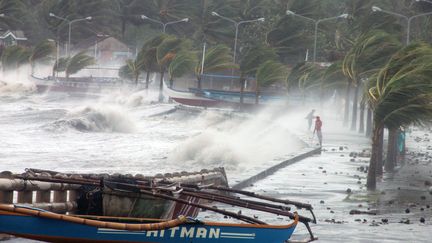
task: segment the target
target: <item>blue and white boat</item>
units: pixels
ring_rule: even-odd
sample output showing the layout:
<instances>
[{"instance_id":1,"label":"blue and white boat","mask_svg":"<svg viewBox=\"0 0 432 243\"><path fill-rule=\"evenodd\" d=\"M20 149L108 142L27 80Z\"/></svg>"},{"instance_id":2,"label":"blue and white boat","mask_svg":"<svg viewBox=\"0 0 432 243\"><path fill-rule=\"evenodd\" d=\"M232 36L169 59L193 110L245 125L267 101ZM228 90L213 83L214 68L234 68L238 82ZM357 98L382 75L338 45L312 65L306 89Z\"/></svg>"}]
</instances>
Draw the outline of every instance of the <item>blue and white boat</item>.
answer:
<instances>
[{"instance_id":1,"label":"blue and white boat","mask_svg":"<svg viewBox=\"0 0 432 243\"><path fill-rule=\"evenodd\" d=\"M87 216L74 216L58 214L34 208L5 205L0 205L0 232L30 239L40 240L48 242L132 242L155 243L233 243L237 242L276 243L288 242L299 221L298 214L291 223L286 225L233 224L229 223L204 222L181 216L176 219L167 221L131 218L118 218Z\"/></svg>"}]
</instances>

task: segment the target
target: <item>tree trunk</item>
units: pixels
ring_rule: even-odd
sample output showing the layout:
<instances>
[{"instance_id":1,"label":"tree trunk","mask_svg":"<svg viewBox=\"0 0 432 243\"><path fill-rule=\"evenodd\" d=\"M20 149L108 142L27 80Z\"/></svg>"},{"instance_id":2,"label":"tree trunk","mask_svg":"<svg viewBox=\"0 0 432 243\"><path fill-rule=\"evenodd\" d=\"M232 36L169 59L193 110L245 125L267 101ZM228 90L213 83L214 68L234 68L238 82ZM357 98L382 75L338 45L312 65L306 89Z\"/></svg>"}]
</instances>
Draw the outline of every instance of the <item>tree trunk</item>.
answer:
<instances>
[{"instance_id":1,"label":"tree trunk","mask_svg":"<svg viewBox=\"0 0 432 243\"><path fill-rule=\"evenodd\" d=\"M197 84L197 88L200 89L202 88L202 82L201 84L202 79L201 75L198 75L197 77L198 83Z\"/></svg>"},{"instance_id":2,"label":"tree trunk","mask_svg":"<svg viewBox=\"0 0 432 243\"><path fill-rule=\"evenodd\" d=\"M349 119L349 110L350 92L352 83L348 81L347 88L346 86L345 101L345 106L344 117L344 121L343 125L346 126L348 125Z\"/></svg>"},{"instance_id":3,"label":"tree trunk","mask_svg":"<svg viewBox=\"0 0 432 243\"><path fill-rule=\"evenodd\" d=\"M255 98L255 104L258 105L259 103L260 87L259 89L258 83L256 87Z\"/></svg>"},{"instance_id":4,"label":"tree trunk","mask_svg":"<svg viewBox=\"0 0 432 243\"><path fill-rule=\"evenodd\" d=\"M387 154L385 166L386 171L393 171L396 165L397 153L397 129L393 128L392 128L390 129L389 130L388 139Z\"/></svg>"},{"instance_id":5,"label":"tree trunk","mask_svg":"<svg viewBox=\"0 0 432 243\"><path fill-rule=\"evenodd\" d=\"M359 127L359 133L364 133L365 128L364 119L365 107L365 103L363 102L361 102L360 106L360 110Z\"/></svg>"},{"instance_id":6,"label":"tree trunk","mask_svg":"<svg viewBox=\"0 0 432 243\"><path fill-rule=\"evenodd\" d=\"M138 82L139 76L137 75L135 75L135 82L136 88L138 86Z\"/></svg>"},{"instance_id":7,"label":"tree trunk","mask_svg":"<svg viewBox=\"0 0 432 243\"><path fill-rule=\"evenodd\" d=\"M173 82L174 82L173 78L170 78L170 88L173 88Z\"/></svg>"},{"instance_id":8,"label":"tree trunk","mask_svg":"<svg viewBox=\"0 0 432 243\"><path fill-rule=\"evenodd\" d=\"M383 175L383 151L384 141L383 143L384 135L384 127L382 127L380 132L379 135L380 135L378 139L379 144L377 152L377 161L376 174L379 175Z\"/></svg>"},{"instance_id":9,"label":"tree trunk","mask_svg":"<svg viewBox=\"0 0 432 243\"><path fill-rule=\"evenodd\" d=\"M352 109L352 118L351 129L352 131L356 130L357 122L358 103L359 89L359 85L358 83L355 87L354 92L353 104Z\"/></svg>"},{"instance_id":10,"label":"tree trunk","mask_svg":"<svg viewBox=\"0 0 432 243\"><path fill-rule=\"evenodd\" d=\"M371 137L372 133L372 111L370 107L368 106L367 112L367 116L366 131L366 135L367 137Z\"/></svg>"},{"instance_id":11,"label":"tree trunk","mask_svg":"<svg viewBox=\"0 0 432 243\"><path fill-rule=\"evenodd\" d=\"M122 17L121 24L121 30L122 38L124 41L126 29L126 20L123 18Z\"/></svg>"},{"instance_id":12,"label":"tree trunk","mask_svg":"<svg viewBox=\"0 0 432 243\"><path fill-rule=\"evenodd\" d=\"M380 141L379 141L382 136L383 129L383 125L375 123L374 125L372 141L372 152L368 171L367 182L367 189L370 190L375 190L376 188L376 175L378 160L380 149L380 145L381 145Z\"/></svg>"},{"instance_id":13,"label":"tree trunk","mask_svg":"<svg viewBox=\"0 0 432 243\"><path fill-rule=\"evenodd\" d=\"M164 98L163 93L163 86L164 72L165 74L164 69L160 74L160 79L159 94L159 102L163 102Z\"/></svg>"},{"instance_id":14,"label":"tree trunk","mask_svg":"<svg viewBox=\"0 0 432 243\"><path fill-rule=\"evenodd\" d=\"M241 78L240 81L240 106L242 106L244 98L243 96L244 90L245 79L243 78Z\"/></svg>"},{"instance_id":15,"label":"tree trunk","mask_svg":"<svg viewBox=\"0 0 432 243\"><path fill-rule=\"evenodd\" d=\"M149 83L150 73L151 72L147 71L146 78L146 83L145 88L148 89L149 87Z\"/></svg>"}]
</instances>

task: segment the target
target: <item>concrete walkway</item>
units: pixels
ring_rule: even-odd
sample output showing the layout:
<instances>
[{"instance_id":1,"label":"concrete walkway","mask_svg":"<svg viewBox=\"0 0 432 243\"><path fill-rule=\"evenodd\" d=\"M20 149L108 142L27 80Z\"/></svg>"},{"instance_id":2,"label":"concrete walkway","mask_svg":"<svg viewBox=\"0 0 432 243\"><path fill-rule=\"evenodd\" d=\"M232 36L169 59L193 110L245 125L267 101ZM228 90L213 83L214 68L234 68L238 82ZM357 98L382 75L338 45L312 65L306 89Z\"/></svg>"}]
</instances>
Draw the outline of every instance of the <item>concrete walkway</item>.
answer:
<instances>
[{"instance_id":1,"label":"concrete walkway","mask_svg":"<svg viewBox=\"0 0 432 243\"><path fill-rule=\"evenodd\" d=\"M350 154L361 152L369 147L369 139L360 134L336 127L323 127L324 144L322 154L314 156L280 170L270 177L261 181L246 189L270 196L300 201L312 204L319 224L311 226L314 234L319 238L319 242L430 242L430 233L432 229L431 218L432 210L426 206L431 202L431 197L422 183L425 183L425 175L418 170L423 167L414 166L404 166L396 174L387 174L379 180L378 191L374 192L365 191L366 175L363 169L367 167L369 162L369 157L350 157ZM300 225L295 234L295 239L302 239L307 237L307 231ZM271 216L261 215L262 219L279 224L286 219ZM350 215L350 210L357 210L375 212L378 215ZM407 175L416 177L423 174L415 183L406 179ZM412 144L413 135L406 143ZM429 167L426 177L431 176ZM425 218L425 223L420 222L421 217ZM432 163L430 159L422 163ZM404 212L408 207L409 213ZM426 138L422 137L422 142ZM307 212L302 212L307 216Z\"/></svg>"}]
</instances>

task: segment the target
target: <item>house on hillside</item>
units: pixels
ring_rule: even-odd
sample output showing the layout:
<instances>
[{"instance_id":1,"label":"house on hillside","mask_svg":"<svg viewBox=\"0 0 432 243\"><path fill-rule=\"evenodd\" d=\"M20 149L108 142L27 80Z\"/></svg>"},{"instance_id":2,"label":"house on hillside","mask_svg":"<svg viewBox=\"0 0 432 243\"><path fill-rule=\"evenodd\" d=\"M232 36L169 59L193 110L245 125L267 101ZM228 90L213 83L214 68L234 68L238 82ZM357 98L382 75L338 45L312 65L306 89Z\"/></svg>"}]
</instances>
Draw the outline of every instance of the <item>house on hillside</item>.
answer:
<instances>
[{"instance_id":1,"label":"house on hillside","mask_svg":"<svg viewBox=\"0 0 432 243\"><path fill-rule=\"evenodd\" d=\"M19 30L7 30L5 31L0 31L0 46L2 47L6 47L16 45L26 45L28 39L25 36L23 31Z\"/></svg>"},{"instance_id":2,"label":"house on hillside","mask_svg":"<svg viewBox=\"0 0 432 243\"><path fill-rule=\"evenodd\" d=\"M132 54L128 46L114 37L105 35L96 35L77 44L74 49L77 51L83 50L87 50L87 54L91 56L95 57L97 64L101 66L119 66L123 65L127 59L132 58Z\"/></svg>"}]
</instances>

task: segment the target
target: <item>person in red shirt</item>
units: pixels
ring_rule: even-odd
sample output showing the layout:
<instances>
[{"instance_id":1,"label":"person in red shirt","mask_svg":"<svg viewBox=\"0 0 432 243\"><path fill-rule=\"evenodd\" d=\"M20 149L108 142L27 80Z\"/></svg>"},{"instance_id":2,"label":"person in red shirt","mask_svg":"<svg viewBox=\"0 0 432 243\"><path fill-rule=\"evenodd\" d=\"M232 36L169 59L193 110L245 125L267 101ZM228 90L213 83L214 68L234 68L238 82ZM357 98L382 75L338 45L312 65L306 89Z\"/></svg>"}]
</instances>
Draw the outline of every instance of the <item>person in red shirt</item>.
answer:
<instances>
[{"instance_id":1,"label":"person in red shirt","mask_svg":"<svg viewBox=\"0 0 432 243\"><path fill-rule=\"evenodd\" d=\"M319 142L321 148L322 145L322 134L321 130L322 126L322 121L321 121L319 116L316 116L315 126L314 130L314 134L316 131Z\"/></svg>"}]
</instances>

